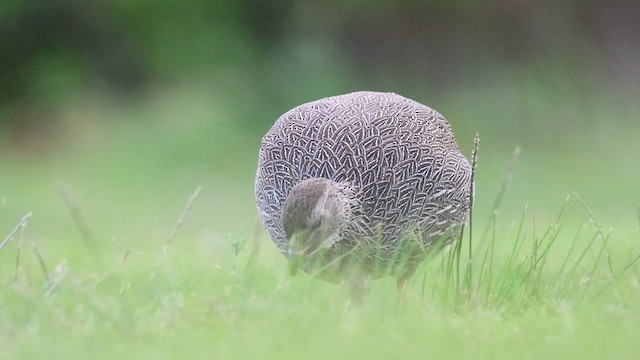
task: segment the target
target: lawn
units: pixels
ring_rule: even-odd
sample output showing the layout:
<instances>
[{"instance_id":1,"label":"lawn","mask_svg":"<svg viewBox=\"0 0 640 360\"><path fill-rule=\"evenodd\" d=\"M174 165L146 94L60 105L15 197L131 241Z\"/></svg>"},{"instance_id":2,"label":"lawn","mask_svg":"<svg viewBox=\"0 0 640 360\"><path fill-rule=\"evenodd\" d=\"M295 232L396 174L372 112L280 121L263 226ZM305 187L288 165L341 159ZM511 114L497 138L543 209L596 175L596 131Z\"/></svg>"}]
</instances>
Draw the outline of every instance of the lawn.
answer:
<instances>
[{"instance_id":1,"label":"lawn","mask_svg":"<svg viewBox=\"0 0 640 360\"><path fill-rule=\"evenodd\" d=\"M0 254L0 358L19 359L130 358L134 359L213 358L326 358L555 359L559 358L640 359L640 208L638 124L617 125L616 118L639 116L593 105L602 111L587 110L592 121L554 132L533 123L530 136L498 136L510 114L479 105L471 96L440 100L466 155L470 153L473 133L478 129L481 138L472 241L467 230L460 248L436 254L419 268L403 308L397 309L394 279L375 281L362 307L346 309L348 297L345 289L301 274L291 278L286 272L286 264L259 225L253 198L253 177L260 137L268 128L268 121L252 129L234 119L236 109L223 98L197 87L160 93L125 107L95 99L63 110L63 121L47 151L34 153L4 144L0 164L0 241L8 239ZM540 98L523 105L535 118ZM511 161L514 146L522 145L521 156Z\"/></svg>"}]
</instances>

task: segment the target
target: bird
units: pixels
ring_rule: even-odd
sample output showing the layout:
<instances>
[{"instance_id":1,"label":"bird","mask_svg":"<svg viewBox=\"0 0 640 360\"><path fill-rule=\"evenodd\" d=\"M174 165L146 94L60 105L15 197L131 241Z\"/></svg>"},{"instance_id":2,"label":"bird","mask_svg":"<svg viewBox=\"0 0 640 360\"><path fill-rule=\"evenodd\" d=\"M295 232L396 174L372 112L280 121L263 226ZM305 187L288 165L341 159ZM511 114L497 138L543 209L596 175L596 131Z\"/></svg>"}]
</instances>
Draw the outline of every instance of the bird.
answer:
<instances>
[{"instance_id":1,"label":"bird","mask_svg":"<svg viewBox=\"0 0 640 360\"><path fill-rule=\"evenodd\" d=\"M459 237L469 217L472 188L472 167L460 150L448 121L434 109L398 94L387 92L361 91L320 99L297 106L280 116L261 141L255 178L255 200L261 222L278 249L288 260L290 274L295 275L300 270L329 282L347 284L352 301L361 303L370 281L389 275L396 276L398 291L402 289L428 254L451 244Z\"/></svg>"}]
</instances>

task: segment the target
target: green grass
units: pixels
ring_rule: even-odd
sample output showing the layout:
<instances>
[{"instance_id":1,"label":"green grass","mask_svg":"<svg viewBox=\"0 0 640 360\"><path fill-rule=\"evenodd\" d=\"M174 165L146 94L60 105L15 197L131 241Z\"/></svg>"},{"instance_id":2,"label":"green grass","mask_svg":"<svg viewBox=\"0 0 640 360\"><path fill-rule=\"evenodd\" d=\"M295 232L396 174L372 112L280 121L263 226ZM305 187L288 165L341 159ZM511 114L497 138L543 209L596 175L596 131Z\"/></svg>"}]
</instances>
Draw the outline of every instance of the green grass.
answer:
<instances>
[{"instance_id":1,"label":"green grass","mask_svg":"<svg viewBox=\"0 0 640 360\"><path fill-rule=\"evenodd\" d=\"M466 271L455 267L455 251L437 255L421 267L412 282L409 298L401 311L395 309L395 291L392 278L375 282L362 308L346 310L347 296L345 289L304 276L286 277L284 260L270 248L262 249L247 236L230 237L225 251L199 251L180 239L168 246L159 241L157 248L143 253L129 253L121 246L121 256L104 257L104 265L96 271L75 270L68 259L53 259L40 250L45 266L41 266L34 248L19 238L2 250L2 279L0 305L0 333L4 340L0 354L7 358L114 358L175 358L184 354L191 358L293 358L360 357L383 358L398 353L402 356L442 356L448 358L560 358L636 358L640 353L637 341L640 304L637 264L631 254L614 254L610 238L593 224L571 229L563 227L564 215L547 227L536 228L528 213L524 213L515 234L496 234L492 226L486 246L477 245L472 282L466 283L447 271ZM74 249L68 256L89 256L87 249ZM512 248L498 248L495 243L509 238Z\"/></svg>"},{"instance_id":2,"label":"green grass","mask_svg":"<svg viewBox=\"0 0 640 360\"><path fill-rule=\"evenodd\" d=\"M639 170L631 166L621 169L619 178L609 177L617 164L634 162L634 151L620 153L613 165L604 161L587 162L609 145L586 143L572 151L523 149L519 165L506 173L513 178L508 186L500 186L509 154L483 139L479 159L471 257L467 231L459 248L437 254L422 264L409 284L409 295L401 311L396 310L395 279L385 278L374 282L361 308L345 310L349 297L345 289L306 276L288 277L286 262L258 225L251 187L259 138L233 122L225 102L186 94L155 98L141 106L92 113L93 104L68 115L67 130L77 129L77 113L90 113L100 121L86 123L77 135L69 134L50 153L37 156L6 152L0 161L0 241L10 234L26 213L32 214L0 251L0 359L167 358L367 358L524 359L553 358L635 359L640 357L640 259L640 216L638 188L618 186L634 183ZM100 125L113 118L131 119L131 124ZM638 150L638 144L618 139L625 149ZM575 184L580 196L567 187L552 184ZM566 159L579 170L567 169Z\"/></svg>"}]
</instances>

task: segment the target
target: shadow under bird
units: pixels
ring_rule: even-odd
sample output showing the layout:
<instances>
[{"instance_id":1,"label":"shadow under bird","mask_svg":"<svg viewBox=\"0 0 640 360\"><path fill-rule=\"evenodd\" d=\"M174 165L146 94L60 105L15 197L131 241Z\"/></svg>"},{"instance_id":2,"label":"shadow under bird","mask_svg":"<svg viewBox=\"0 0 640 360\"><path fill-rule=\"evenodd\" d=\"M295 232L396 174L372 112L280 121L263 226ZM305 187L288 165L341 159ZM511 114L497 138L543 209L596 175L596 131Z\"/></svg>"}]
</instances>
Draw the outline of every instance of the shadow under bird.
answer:
<instances>
[{"instance_id":1,"label":"shadow under bird","mask_svg":"<svg viewBox=\"0 0 640 360\"><path fill-rule=\"evenodd\" d=\"M443 116L433 109L397 94L363 91L321 99L298 106L280 116L262 140L255 182L256 203L262 223L282 254L287 257L292 276L300 269L318 278L337 283L344 282L350 289L352 301L360 302L369 281L387 275L395 275L400 290L429 253L457 239L469 216L472 168L460 151L449 124Z\"/></svg>"}]
</instances>

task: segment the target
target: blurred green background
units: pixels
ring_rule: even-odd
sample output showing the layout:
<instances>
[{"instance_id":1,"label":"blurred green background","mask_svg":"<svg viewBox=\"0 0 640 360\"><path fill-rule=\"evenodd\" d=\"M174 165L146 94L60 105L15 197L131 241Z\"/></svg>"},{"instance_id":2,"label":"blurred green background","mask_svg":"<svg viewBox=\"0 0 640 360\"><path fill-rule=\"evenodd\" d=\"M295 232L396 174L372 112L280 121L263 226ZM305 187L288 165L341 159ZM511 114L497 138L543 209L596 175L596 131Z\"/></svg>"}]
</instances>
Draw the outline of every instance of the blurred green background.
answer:
<instances>
[{"instance_id":1,"label":"blurred green background","mask_svg":"<svg viewBox=\"0 0 640 360\"><path fill-rule=\"evenodd\" d=\"M450 121L464 154L470 154L474 132L482 134L477 182L477 215L482 222L488 215L507 162L515 146L522 146L522 154L499 212L507 225L518 219L526 203L542 220L552 217L570 191L577 191L604 225L622 229L623 234L637 234L637 207L640 200L640 35L639 1L589 1L538 2L522 0L457 1L324 1L261 0L217 1L120 0L106 1L58 0L3 0L0 5L0 234L8 233L26 211L34 212L24 237L42 244L44 254L61 256L82 243L61 194L72 197L98 246L105 251L142 250L167 240L190 194L199 185L204 186L181 230L189 245L208 254L228 248L231 237L266 237L260 229L253 199L253 181L260 139L279 115L302 102L358 90L393 91L435 108Z\"/></svg>"}]
</instances>

